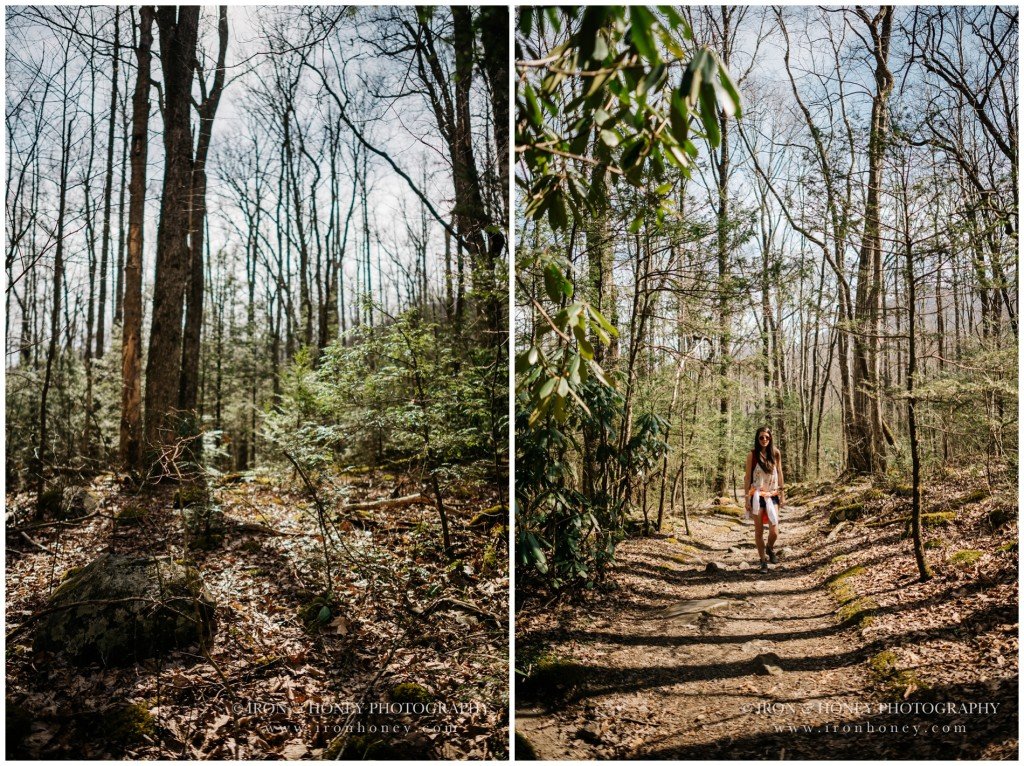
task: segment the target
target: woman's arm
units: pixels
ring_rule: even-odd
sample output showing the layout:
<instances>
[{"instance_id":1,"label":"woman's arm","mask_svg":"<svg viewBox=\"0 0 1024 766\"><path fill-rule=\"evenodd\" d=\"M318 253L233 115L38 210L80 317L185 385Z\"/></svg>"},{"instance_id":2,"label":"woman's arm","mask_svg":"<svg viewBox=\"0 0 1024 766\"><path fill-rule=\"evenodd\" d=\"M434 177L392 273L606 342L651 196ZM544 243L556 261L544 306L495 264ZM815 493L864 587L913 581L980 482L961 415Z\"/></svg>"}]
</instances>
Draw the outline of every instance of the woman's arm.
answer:
<instances>
[{"instance_id":1,"label":"woman's arm","mask_svg":"<svg viewBox=\"0 0 1024 766\"><path fill-rule=\"evenodd\" d=\"M781 450L776 449L775 461L776 463L778 474L778 485L780 500L780 505L783 498L783 493L785 485L782 464Z\"/></svg>"},{"instance_id":2,"label":"woman's arm","mask_svg":"<svg viewBox=\"0 0 1024 766\"><path fill-rule=\"evenodd\" d=\"M746 459L744 488L745 502L748 506L750 503L750 498L749 491L752 480L753 453L749 452Z\"/></svg>"}]
</instances>

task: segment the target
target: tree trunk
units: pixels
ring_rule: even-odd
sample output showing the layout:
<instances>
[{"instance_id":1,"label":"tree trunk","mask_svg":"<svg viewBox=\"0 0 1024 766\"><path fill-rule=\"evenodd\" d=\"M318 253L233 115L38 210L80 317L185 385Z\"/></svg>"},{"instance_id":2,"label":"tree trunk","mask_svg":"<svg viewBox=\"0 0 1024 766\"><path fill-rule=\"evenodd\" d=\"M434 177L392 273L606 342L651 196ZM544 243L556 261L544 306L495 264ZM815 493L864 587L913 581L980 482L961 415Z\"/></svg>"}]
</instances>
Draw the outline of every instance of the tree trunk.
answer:
<instances>
[{"instance_id":1,"label":"tree trunk","mask_svg":"<svg viewBox=\"0 0 1024 766\"><path fill-rule=\"evenodd\" d=\"M197 414L197 402L204 292L204 239L206 216L206 194L207 184L206 163L212 135L212 129L224 84L226 51L228 40L227 7L221 5L219 13L219 50L213 85L208 95L199 106L199 130L191 181L191 199L189 219L189 252L190 270L183 340L178 402L188 435L197 435L200 429ZM193 455L199 456L201 441L197 439L194 443Z\"/></svg>"},{"instance_id":2,"label":"tree trunk","mask_svg":"<svg viewBox=\"0 0 1024 766\"><path fill-rule=\"evenodd\" d=\"M158 6L156 16L159 32L161 61L164 83L164 142L166 158L156 252L156 268L151 329L146 371L145 414L145 439L147 448L155 450L179 440L180 418L177 412L181 367L183 301L189 277L189 214L192 185L191 96L198 28L199 8L195 6L172 7Z\"/></svg>"},{"instance_id":3,"label":"tree trunk","mask_svg":"<svg viewBox=\"0 0 1024 766\"><path fill-rule=\"evenodd\" d=\"M855 331L853 335L853 418L849 448L849 468L861 474L883 474L886 466L879 385L878 353L879 345L882 266L881 262L880 195L886 142L888 138L888 98L893 86L893 77L887 63L889 52L893 11L892 6L883 6L874 17L869 19L865 11L859 8L857 13L867 24L871 35L875 65L874 77L877 92L873 95L868 156L869 177L866 198L864 224L859 260L855 310Z\"/></svg>"},{"instance_id":4,"label":"tree trunk","mask_svg":"<svg viewBox=\"0 0 1024 766\"><path fill-rule=\"evenodd\" d=\"M148 147L149 98L151 71L152 26L155 10L152 6L142 6L140 10L139 33L136 55L138 68L133 103L131 150L131 175L129 198L127 256L124 278L124 323L122 335L122 410L120 432L120 456L125 469L137 471L142 468L142 423L141 378L142 342L142 268L144 233L144 217Z\"/></svg>"},{"instance_id":5,"label":"tree trunk","mask_svg":"<svg viewBox=\"0 0 1024 766\"><path fill-rule=\"evenodd\" d=\"M117 109L119 59L119 44L120 10L115 7L114 26L114 42L112 56L112 82L111 102L108 131L105 186L100 268L100 279L95 354L98 359L103 357L105 349L105 324L111 231L111 215L113 184L113 168L114 144Z\"/></svg>"}]
</instances>

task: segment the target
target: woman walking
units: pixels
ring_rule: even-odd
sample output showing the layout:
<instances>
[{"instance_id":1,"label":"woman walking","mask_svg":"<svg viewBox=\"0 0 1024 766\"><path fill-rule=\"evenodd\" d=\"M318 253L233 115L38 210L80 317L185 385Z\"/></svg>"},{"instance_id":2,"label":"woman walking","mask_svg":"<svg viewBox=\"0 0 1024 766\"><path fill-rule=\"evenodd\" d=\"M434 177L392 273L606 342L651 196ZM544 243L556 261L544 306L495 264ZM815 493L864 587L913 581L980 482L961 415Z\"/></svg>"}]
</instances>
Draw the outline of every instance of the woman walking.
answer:
<instances>
[{"instance_id":1,"label":"woman walking","mask_svg":"<svg viewBox=\"0 0 1024 766\"><path fill-rule=\"evenodd\" d=\"M757 430L752 451L747 455L745 477L746 515L753 519L755 527L755 539L760 562L760 572L767 573L769 560L773 565L779 562L773 549L778 535L779 511L783 501L783 475L780 452L774 445L770 428L762 427ZM764 524L769 524L769 534L766 546L764 538Z\"/></svg>"}]
</instances>

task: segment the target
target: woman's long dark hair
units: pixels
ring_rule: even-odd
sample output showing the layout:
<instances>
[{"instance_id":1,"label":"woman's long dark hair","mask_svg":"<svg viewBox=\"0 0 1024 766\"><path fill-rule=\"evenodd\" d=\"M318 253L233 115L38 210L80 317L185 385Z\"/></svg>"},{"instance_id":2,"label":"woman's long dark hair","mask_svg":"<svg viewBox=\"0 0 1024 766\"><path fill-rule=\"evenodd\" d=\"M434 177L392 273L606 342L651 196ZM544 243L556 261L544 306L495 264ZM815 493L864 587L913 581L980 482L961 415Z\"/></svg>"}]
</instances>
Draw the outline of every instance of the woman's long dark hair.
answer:
<instances>
[{"instance_id":1,"label":"woman's long dark hair","mask_svg":"<svg viewBox=\"0 0 1024 766\"><path fill-rule=\"evenodd\" d=\"M757 429L754 437L753 448L753 454L756 462L766 474L770 474L775 468L775 459L777 452L775 448L771 430L769 427L765 426ZM767 433L769 437L769 441L767 447L762 451L759 441L759 438L762 433Z\"/></svg>"}]
</instances>

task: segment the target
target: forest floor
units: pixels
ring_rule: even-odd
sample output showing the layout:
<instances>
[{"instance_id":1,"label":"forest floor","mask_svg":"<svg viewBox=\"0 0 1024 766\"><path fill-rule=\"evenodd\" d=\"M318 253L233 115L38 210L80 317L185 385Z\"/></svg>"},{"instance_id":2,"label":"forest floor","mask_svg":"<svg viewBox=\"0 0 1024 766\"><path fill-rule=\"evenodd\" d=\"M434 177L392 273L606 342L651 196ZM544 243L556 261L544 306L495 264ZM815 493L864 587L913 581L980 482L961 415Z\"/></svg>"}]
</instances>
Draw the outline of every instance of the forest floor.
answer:
<instances>
[{"instance_id":1,"label":"forest floor","mask_svg":"<svg viewBox=\"0 0 1024 766\"><path fill-rule=\"evenodd\" d=\"M212 497L225 514L227 536L219 549L189 551L215 601L218 627L206 659L196 647L123 667L72 666L59 653L41 654L32 646L32 620L68 572L107 552L133 556L182 555L183 525L173 500L174 487L159 487L137 496L122 490L113 475L97 477L88 488L99 504L88 516L62 525L32 525L30 495L8 495L6 564L7 632L7 756L25 758L236 759L360 757L465 758L504 758L508 751L508 582L507 511L486 480L451 487L447 501L457 561L444 556L437 511L429 504L345 512L344 505L416 493L416 487L404 476L364 470L333 477L327 504L344 545L332 550L336 600L328 620L303 620L324 581L323 547L311 499L296 476L249 474L215 484ZM433 703L422 708L387 708L392 701ZM130 506L133 524L118 522Z\"/></svg>"},{"instance_id":2,"label":"forest floor","mask_svg":"<svg viewBox=\"0 0 1024 766\"><path fill-rule=\"evenodd\" d=\"M665 534L622 541L607 588L573 599L523 604L517 616L516 758L585 759L1017 759L1018 750L1018 575L1016 486L979 488L979 478L965 475L944 479L942 492L925 496L927 551L935 577L919 583L911 540L904 533L910 503L904 486L888 492L864 484L791 488L792 504L782 510L778 565L760 575L752 525L731 500L691 512L689 537L681 519L671 519Z\"/></svg>"}]
</instances>

